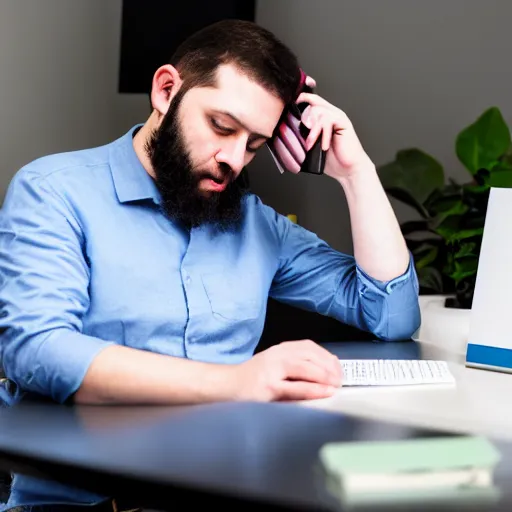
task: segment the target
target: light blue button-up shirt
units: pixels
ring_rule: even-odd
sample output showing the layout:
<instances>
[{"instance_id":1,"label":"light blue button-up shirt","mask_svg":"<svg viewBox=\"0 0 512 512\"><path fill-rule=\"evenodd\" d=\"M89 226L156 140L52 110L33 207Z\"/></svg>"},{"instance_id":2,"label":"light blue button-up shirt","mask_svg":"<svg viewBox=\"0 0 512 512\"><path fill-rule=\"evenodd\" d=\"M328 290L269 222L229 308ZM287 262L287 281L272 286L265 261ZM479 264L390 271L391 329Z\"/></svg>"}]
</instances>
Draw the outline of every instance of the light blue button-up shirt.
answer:
<instances>
[{"instance_id":1,"label":"light blue button-up shirt","mask_svg":"<svg viewBox=\"0 0 512 512\"><path fill-rule=\"evenodd\" d=\"M251 358L262 333L268 297L323 314L374 333L376 337L385 340L409 338L419 326L418 283L411 260L407 273L388 283L378 282L363 273L352 257L335 251L317 236L279 214L251 193L244 200L242 230L220 233L207 226L186 231L168 219L159 208L160 197L154 183L137 158L132 141L135 126L121 138L102 147L40 158L21 169L11 181L0 216L0 354L6 376L22 390L45 395L63 403L78 389L92 360L108 345L118 344L163 354L215 363L239 363ZM41 503L45 500L91 502L101 497L25 478L16 478L10 506Z\"/></svg>"}]
</instances>

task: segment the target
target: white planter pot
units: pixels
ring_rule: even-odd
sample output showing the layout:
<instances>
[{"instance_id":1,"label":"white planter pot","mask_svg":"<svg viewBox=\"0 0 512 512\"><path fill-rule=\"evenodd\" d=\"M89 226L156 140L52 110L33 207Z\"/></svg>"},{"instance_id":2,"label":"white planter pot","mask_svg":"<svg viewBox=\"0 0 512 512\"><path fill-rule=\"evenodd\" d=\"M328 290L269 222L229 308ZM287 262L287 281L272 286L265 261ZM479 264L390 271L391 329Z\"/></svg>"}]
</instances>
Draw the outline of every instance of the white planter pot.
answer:
<instances>
[{"instance_id":1,"label":"white planter pot","mask_svg":"<svg viewBox=\"0 0 512 512\"><path fill-rule=\"evenodd\" d=\"M421 316L421 325L419 330L413 339L450 353L465 357L467 344L469 339L470 321L471 310L444 307L447 296L435 295L425 295L419 297Z\"/></svg>"}]
</instances>

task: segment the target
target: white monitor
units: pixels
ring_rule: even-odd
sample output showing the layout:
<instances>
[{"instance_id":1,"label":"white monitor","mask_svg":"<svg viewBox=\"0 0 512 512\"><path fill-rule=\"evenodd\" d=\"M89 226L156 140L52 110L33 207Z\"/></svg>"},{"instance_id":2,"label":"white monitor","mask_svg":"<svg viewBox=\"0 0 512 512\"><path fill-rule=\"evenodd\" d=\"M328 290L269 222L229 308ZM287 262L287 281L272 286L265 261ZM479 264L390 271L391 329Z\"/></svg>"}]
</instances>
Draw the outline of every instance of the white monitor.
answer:
<instances>
[{"instance_id":1,"label":"white monitor","mask_svg":"<svg viewBox=\"0 0 512 512\"><path fill-rule=\"evenodd\" d=\"M468 366L507 372L512 372L512 189L502 188L491 188L483 236L471 313L470 330L466 356L466 365Z\"/></svg>"}]
</instances>

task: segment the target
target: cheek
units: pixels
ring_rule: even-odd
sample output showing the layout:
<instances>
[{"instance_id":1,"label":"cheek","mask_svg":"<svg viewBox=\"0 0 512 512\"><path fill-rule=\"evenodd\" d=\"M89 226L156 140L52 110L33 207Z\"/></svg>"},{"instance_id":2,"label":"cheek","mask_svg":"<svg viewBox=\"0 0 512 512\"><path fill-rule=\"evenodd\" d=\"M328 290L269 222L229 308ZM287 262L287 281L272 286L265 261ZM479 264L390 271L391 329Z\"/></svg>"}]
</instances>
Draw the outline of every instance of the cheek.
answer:
<instances>
[{"instance_id":1,"label":"cheek","mask_svg":"<svg viewBox=\"0 0 512 512\"><path fill-rule=\"evenodd\" d=\"M198 138L198 139L192 141L189 147L189 153L192 161L193 167L202 167L207 163L214 158L215 152L215 147L210 141L206 140L202 140Z\"/></svg>"},{"instance_id":2,"label":"cheek","mask_svg":"<svg viewBox=\"0 0 512 512\"><path fill-rule=\"evenodd\" d=\"M210 161L214 156L218 146L216 143L215 138L208 127L201 126L197 126L192 129L186 129L189 127L184 127L184 136L193 167L199 167Z\"/></svg>"}]
</instances>

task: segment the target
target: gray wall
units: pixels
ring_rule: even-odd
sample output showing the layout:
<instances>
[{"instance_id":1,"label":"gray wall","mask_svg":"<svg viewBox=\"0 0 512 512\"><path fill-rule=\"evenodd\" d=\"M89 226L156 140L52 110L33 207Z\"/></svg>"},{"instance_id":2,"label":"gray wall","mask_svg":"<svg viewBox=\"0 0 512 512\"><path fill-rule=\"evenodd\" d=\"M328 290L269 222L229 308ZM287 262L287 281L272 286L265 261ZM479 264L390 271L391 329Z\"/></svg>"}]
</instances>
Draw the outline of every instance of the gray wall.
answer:
<instances>
[{"instance_id":1,"label":"gray wall","mask_svg":"<svg viewBox=\"0 0 512 512\"><path fill-rule=\"evenodd\" d=\"M453 177L466 178L452 151L457 132L490 105L498 105L512 125L512 74L509 55L509 26L512 15L512 3L507 0L357 0L258 0L257 21L273 31L296 51L305 69L319 82L318 92L345 111L351 117L365 147L376 163L388 162L399 148L418 146L438 157ZM17 169L34 158L50 153L103 144L119 136L133 124L144 120L149 110L145 95L118 95L117 90L121 0L0 0L0 204L7 184ZM297 213L301 224L317 233L338 249L351 251L348 214L342 192L334 181L326 177L279 175L268 153L260 153L251 167L252 185L263 199L282 213ZM401 216L409 213L397 207Z\"/></svg>"},{"instance_id":2,"label":"gray wall","mask_svg":"<svg viewBox=\"0 0 512 512\"><path fill-rule=\"evenodd\" d=\"M353 0L259 0L257 21L275 33L297 53L305 70L318 80L318 92L347 113L352 120L366 150L377 164L391 160L399 148L417 146L434 155L444 164L448 175L465 180L467 176L455 157L454 142L457 133L489 106L497 105L512 126L512 76L510 30L512 3L508 0ZM257 192L284 213L295 211L301 224L314 231L338 249L351 251L348 215L343 195L335 182L326 177L281 175L274 169L268 155L261 155L251 170L251 180ZM410 212L396 207L401 216Z\"/></svg>"},{"instance_id":3,"label":"gray wall","mask_svg":"<svg viewBox=\"0 0 512 512\"><path fill-rule=\"evenodd\" d=\"M119 136L132 125L145 119L149 112L147 96L116 94L120 36L121 0L0 0L0 205L10 179L20 167L35 158L50 153L71 150L103 144Z\"/></svg>"}]
</instances>

